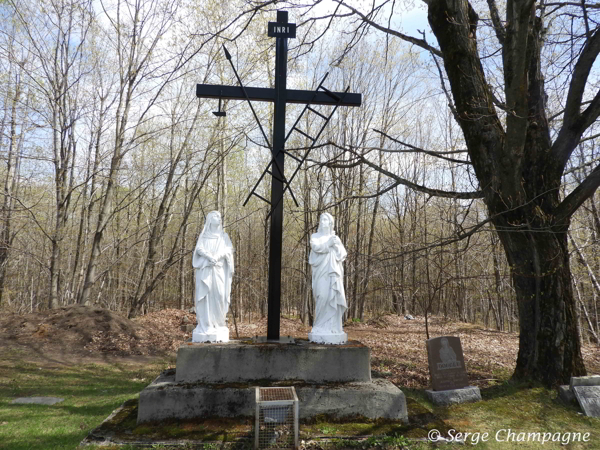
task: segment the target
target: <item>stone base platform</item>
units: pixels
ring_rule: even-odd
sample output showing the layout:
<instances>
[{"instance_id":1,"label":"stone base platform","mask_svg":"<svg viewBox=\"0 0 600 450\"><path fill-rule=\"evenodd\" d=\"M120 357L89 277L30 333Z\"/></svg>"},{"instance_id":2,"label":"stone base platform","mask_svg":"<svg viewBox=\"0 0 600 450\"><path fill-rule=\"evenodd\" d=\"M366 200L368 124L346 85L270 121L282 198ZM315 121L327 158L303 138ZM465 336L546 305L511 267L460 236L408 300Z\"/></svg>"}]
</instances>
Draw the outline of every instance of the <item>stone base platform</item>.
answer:
<instances>
[{"instance_id":1,"label":"stone base platform","mask_svg":"<svg viewBox=\"0 0 600 450\"><path fill-rule=\"evenodd\" d=\"M341 345L324 345L297 339L291 344L234 340L224 343L208 344L188 342L180 347L177 354L176 371L176 383L246 383L254 380L287 381L301 380L308 383L357 382L367 382L371 380L370 365L370 349L357 341L350 341Z\"/></svg>"},{"instance_id":2,"label":"stone base platform","mask_svg":"<svg viewBox=\"0 0 600 450\"><path fill-rule=\"evenodd\" d=\"M140 393L137 423L173 419L188 419L206 417L252 417L255 413L255 393L254 386L248 383L209 384L205 383L176 383L174 369L162 373L155 381ZM270 383L261 382L260 386L294 386L299 399L299 411L301 420L323 414L338 418L361 416L372 419L383 418L407 421L406 399L401 390L385 379L376 379L367 382L327 383L319 384L274 382Z\"/></svg>"},{"instance_id":3,"label":"stone base platform","mask_svg":"<svg viewBox=\"0 0 600 450\"><path fill-rule=\"evenodd\" d=\"M454 404L473 402L481 401L480 389L475 386L468 386L464 388L439 391L427 390L425 391L429 400L436 405L441 406L446 406Z\"/></svg>"}]
</instances>

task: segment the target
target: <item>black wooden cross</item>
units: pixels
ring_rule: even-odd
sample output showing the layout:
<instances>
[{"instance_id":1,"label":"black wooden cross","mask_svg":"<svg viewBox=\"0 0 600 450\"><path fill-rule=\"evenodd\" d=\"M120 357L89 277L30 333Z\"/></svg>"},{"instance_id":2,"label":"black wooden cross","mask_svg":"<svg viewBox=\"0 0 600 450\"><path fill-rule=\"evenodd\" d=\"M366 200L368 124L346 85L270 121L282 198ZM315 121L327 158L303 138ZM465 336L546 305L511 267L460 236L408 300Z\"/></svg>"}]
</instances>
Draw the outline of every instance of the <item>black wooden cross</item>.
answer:
<instances>
[{"instance_id":1,"label":"black wooden cross","mask_svg":"<svg viewBox=\"0 0 600 450\"><path fill-rule=\"evenodd\" d=\"M288 181L284 173L284 158L286 153L301 164L305 160L309 149L302 160L285 151L286 132L285 134L286 103L298 103L306 105L303 113L308 109L328 122L333 112L328 117L311 108L310 105L361 106L361 95L345 92L331 92L324 88L321 83L317 91L291 90L286 89L288 38L296 38L296 24L288 23L288 13L284 11L277 11L277 22L268 22L268 36L276 37L275 88L258 88L244 87L231 60L230 55L225 48L226 55L241 86L230 86L198 84L196 92L198 98L232 99L247 100L257 121L258 119L251 104L252 100L274 102L273 144L271 145L259 122L259 127L267 144L272 151L272 160L260 179L267 173L271 173L271 202L255 193L256 185L251 193L259 197L271 205L270 243L269 268L267 341L280 341L280 313L283 206L282 198L286 190L291 190L289 185L295 174ZM310 139L314 144L325 127L325 123L315 139L295 127L292 128ZM218 117L224 115L219 105Z\"/></svg>"}]
</instances>

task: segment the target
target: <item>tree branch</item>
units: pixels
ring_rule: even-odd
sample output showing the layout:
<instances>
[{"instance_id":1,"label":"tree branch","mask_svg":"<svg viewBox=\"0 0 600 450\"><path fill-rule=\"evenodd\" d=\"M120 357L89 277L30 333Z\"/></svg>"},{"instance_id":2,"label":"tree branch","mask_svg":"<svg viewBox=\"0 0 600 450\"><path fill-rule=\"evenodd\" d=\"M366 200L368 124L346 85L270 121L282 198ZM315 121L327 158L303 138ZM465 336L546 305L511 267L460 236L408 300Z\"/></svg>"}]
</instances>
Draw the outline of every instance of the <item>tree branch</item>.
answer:
<instances>
[{"instance_id":1,"label":"tree branch","mask_svg":"<svg viewBox=\"0 0 600 450\"><path fill-rule=\"evenodd\" d=\"M471 162L466 160L462 160L451 158L444 156L445 154L468 153L468 150L462 150L446 152L437 152L423 149L404 142L397 139L393 138L387 134L377 129L373 129L373 131L382 135L386 138L409 148L411 150L400 150L399 152L423 153L445 160L461 164L471 164ZM384 150L382 151L393 152L395 151L389 150Z\"/></svg>"},{"instance_id":2,"label":"tree branch","mask_svg":"<svg viewBox=\"0 0 600 450\"><path fill-rule=\"evenodd\" d=\"M428 5L428 19L443 54L445 70L449 80L454 104L459 115L458 122L463 132L470 158L480 183L487 195L487 201L495 195L498 180L490 175L504 154L506 135L493 102L493 96L480 60L477 47L477 15L467 0L429 0ZM520 185L511 181L510 186Z\"/></svg>"},{"instance_id":3,"label":"tree branch","mask_svg":"<svg viewBox=\"0 0 600 450\"><path fill-rule=\"evenodd\" d=\"M563 167L580 140L583 133L598 117L600 113L600 93L599 91L585 111L581 114L582 99L591 69L600 51L600 29L597 29L586 43L575 66L570 85L563 117L563 125L559 134L552 147L552 152L559 160Z\"/></svg>"},{"instance_id":4,"label":"tree branch","mask_svg":"<svg viewBox=\"0 0 600 450\"><path fill-rule=\"evenodd\" d=\"M473 226L467 231L458 234L454 237L447 238L438 242L415 248L408 250L403 250L402 253L406 255L408 254L417 253L428 250L438 247L441 247L455 243L465 239L468 239L475 234L479 232L484 226L492 221L492 218L488 218L478 223ZM379 261L384 261L394 259L398 256L394 254L394 256L382 258L379 258Z\"/></svg>"},{"instance_id":5,"label":"tree branch","mask_svg":"<svg viewBox=\"0 0 600 450\"><path fill-rule=\"evenodd\" d=\"M495 0L487 0L488 5L492 21L497 38L500 44L503 46L505 42L506 31L501 21L497 5Z\"/></svg>"},{"instance_id":6,"label":"tree branch","mask_svg":"<svg viewBox=\"0 0 600 450\"><path fill-rule=\"evenodd\" d=\"M377 23L370 19L364 14L359 11L346 3L342 0L333 0L351 10L354 14L358 15L365 23L375 28L380 31L390 34L420 47L433 53L438 56L442 57L442 54L440 50L433 47L428 44L423 40L404 34L392 29L383 26Z\"/></svg>"},{"instance_id":7,"label":"tree branch","mask_svg":"<svg viewBox=\"0 0 600 450\"><path fill-rule=\"evenodd\" d=\"M581 115L582 125L583 130L582 133L590 126L596 121L600 114L600 91L598 91L590 104L586 109Z\"/></svg>"},{"instance_id":8,"label":"tree branch","mask_svg":"<svg viewBox=\"0 0 600 450\"><path fill-rule=\"evenodd\" d=\"M484 195L482 191L466 192L445 191L443 190L433 189L422 186L400 177L378 165L370 161L363 156L349 149L345 149L356 156L361 162L367 165L376 171L394 180L398 185L402 185L426 194L437 197L463 199L469 199L482 198Z\"/></svg>"},{"instance_id":9,"label":"tree branch","mask_svg":"<svg viewBox=\"0 0 600 450\"><path fill-rule=\"evenodd\" d=\"M460 117L457 111L451 96L446 88L443 72L437 59L433 53L432 58L434 61L437 68L441 86L444 93L446 97L448 102L448 106L458 124ZM423 40L425 40L425 32L422 32Z\"/></svg>"},{"instance_id":10,"label":"tree branch","mask_svg":"<svg viewBox=\"0 0 600 450\"><path fill-rule=\"evenodd\" d=\"M505 43L503 47L503 70L505 90L505 102L508 109L506 117L506 147L511 153L511 163L515 166L514 175L521 173L527 139L529 107L529 97L528 93L529 77L534 75L528 71L531 60L529 53L536 47L530 39L535 39L530 33L531 27L530 23L535 16L532 2L528 0L524 3L517 0L507 0L506 15L507 25L505 39ZM519 180L518 174L511 182L516 185Z\"/></svg>"},{"instance_id":11,"label":"tree branch","mask_svg":"<svg viewBox=\"0 0 600 450\"><path fill-rule=\"evenodd\" d=\"M579 165L579 166L571 168L563 173L563 175L569 175L569 174L577 172L577 171L595 164L599 161L600 161L600 157L597 157L592 160L585 163Z\"/></svg>"},{"instance_id":12,"label":"tree branch","mask_svg":"<svg viewBox=\"0 0 600 450\"><path fill-rule=\"evenodd\" d=\"M349 200L360 199L366 199L375 198L380 196L386 193L400 185L397 181L388 186L373 194L367 195L352 195L344 198L337 202L331 206L335 206Z\"/></svg>"},{"instance_id":13,"label":"tree branch","mask_svg":"<svg viewBox=\"0 0 600 450\"><path fill-rule=\"evenodd\" d=\"M600 185L600 164L586 177L587 178L568 195L557 207L554 214L558 223L562 223L570 218L573 213L579 208L584 201L591 197Z\"/></svg>"},{"instance_id":14,"label":"tree branch","mask_svg":"<svg viewBox=\"0 0 600 450\"><path fill-rule=\"evenodd\" d=\"M555 2L551 3L547 3L543 5L546 7L554 7L556 6L561 7L572 6L581 7L583 2L582 3L568 2ZM585 4L585 8L592 9L600 9L600 3L596 3L592 4ZM540 9L541 5L537 7Z\"/></svg>"}]
</instances>

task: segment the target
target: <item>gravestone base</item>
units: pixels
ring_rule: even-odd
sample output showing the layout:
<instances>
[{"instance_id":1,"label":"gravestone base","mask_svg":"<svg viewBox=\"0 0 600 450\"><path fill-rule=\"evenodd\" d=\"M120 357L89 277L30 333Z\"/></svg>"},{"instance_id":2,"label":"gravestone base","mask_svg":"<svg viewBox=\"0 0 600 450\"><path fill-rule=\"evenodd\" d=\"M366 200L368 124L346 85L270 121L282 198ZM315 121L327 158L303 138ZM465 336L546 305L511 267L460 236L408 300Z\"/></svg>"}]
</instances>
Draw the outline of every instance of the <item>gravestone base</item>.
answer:
<instances>
[{"instance_id":1,"label":"gravestone base","mask_svg":"<svg viewBox=\"0 0 600 450\"><path fill-rule=\"evenodd\" d=\"M255 413L255 388L250 384L229 383L219 385L203 383L176 383L175 374L173 370L163 372L155 381L140 393L137 423L174 419L190 419L208 417L253 417ZM272 382L259 384L266 387L294 386L299 400L299 409L300 419L312 418L321 415L327 415L337 419L350 418L359 416L371 419L383 418L407 421L407 411L405 395L394 385L385 379L376 379L370 382L328 383L319 384Z\"/></svg>"},{"instance_id":2,"label":"gravestone base","mask_svg":"<svg viewBox=\"0 0 600 450\"><path fill-rule=\"evenodd\" d=\"M480 389L475 386L468 386L463 388L439 391L429 390L425 391L430 401L438 406L446 406L454 404L473 402L481 401Z\"/></svg>"},{"instance_id":3,"label":"gravestone base","mask_svg":"<svg viewBox=\"0 0 600 450\"><path fill-rule=\"evenodd\" d=\"M204 333L200 332L197 328L193 330L192 338L192 342L197 343L203 343L208 342L212 343L221 342L229 342L229 331L227 327L220 327L209 333Z\"/></svg>"},{"instance_id":4,"label":"gravestone base","mask_svg":"<svg viewBox=\"0 0 600 450\"><path fill-rule=\"evenodd\" d=\"M561 385L558 389L558 396L561 401L568 405L577 405L577 401L574 393L571 389L571 385Z\"/></svg>"},{"instance_id":5,"label":"gravestone base","mask_svg":"<svg viewBox=\"0 0 600 450\"><path fill-rule=\"evenodd\" d=\"M176 369L164 372L150 385L140 393L137 423L167 419L185 419L209 417L236 417L253 416L255 412L255 386L294 386L300 400L299 409L301 419L323 414L338 418L361 416L370 419L382 418L407 421L406 399L402 391L388 381L381 379L371 380L369 348L353 340L341 345L321 345L298 339L292 344L282 344L270 341L259 343L250 339L246 341L233 341L215 344L186 343L179 348Z\"/></svg>"},{"instance_id":6,"label":"gravestone base","mask_svg":"<svg viewBox=\"0 0 600 450\"><path fill-rule=\"evenodd\" d=\"M328 334L312 333L312 332L308 334L308 341L321 344L338 345L344 344L348 342L347 333L343 332L338 334Z\"/></svg>"}]
</instances>

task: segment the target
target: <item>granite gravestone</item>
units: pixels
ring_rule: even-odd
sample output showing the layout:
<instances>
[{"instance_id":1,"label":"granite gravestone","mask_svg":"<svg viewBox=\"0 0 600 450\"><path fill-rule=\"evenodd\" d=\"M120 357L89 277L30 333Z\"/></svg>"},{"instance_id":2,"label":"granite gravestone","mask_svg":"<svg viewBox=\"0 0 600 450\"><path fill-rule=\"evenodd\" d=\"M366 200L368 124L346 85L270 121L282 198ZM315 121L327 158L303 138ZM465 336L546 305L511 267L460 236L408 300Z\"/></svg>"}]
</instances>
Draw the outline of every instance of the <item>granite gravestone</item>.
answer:
<instances>
[{"instance_id":1,"label":"granite gravestone","mask_svg":"<svg viewBox=\"0 0 600 450\"><path fill-rule=\"evenodd\" d=\"M438 391L460 389L468 386L468 379L460 340L458 337L446 336L426 340L428 356L429 367L432 385L434 391Z\"/></svg>"},{"instance_id":2,"label":"granite gravestone","mask_svg":"<svg viewBox=\"0 0 600 450\"><path fill-rule=\"evenodd\" d=\"M587 376L585 377L571 377L570 387L585 415L591 417L600 417L600 376Z\"/></svg>"},{"instance_id":3,"label":"granite gravestone","mask_svg":"<svg viewBox=\"0 0 600 450\"><path fill-rule=\"evenodd\" d=\"M575 386L573 389L576 398L586 416L593 417L600 417L600 386Z\"/></svg>"}]
</instances>

